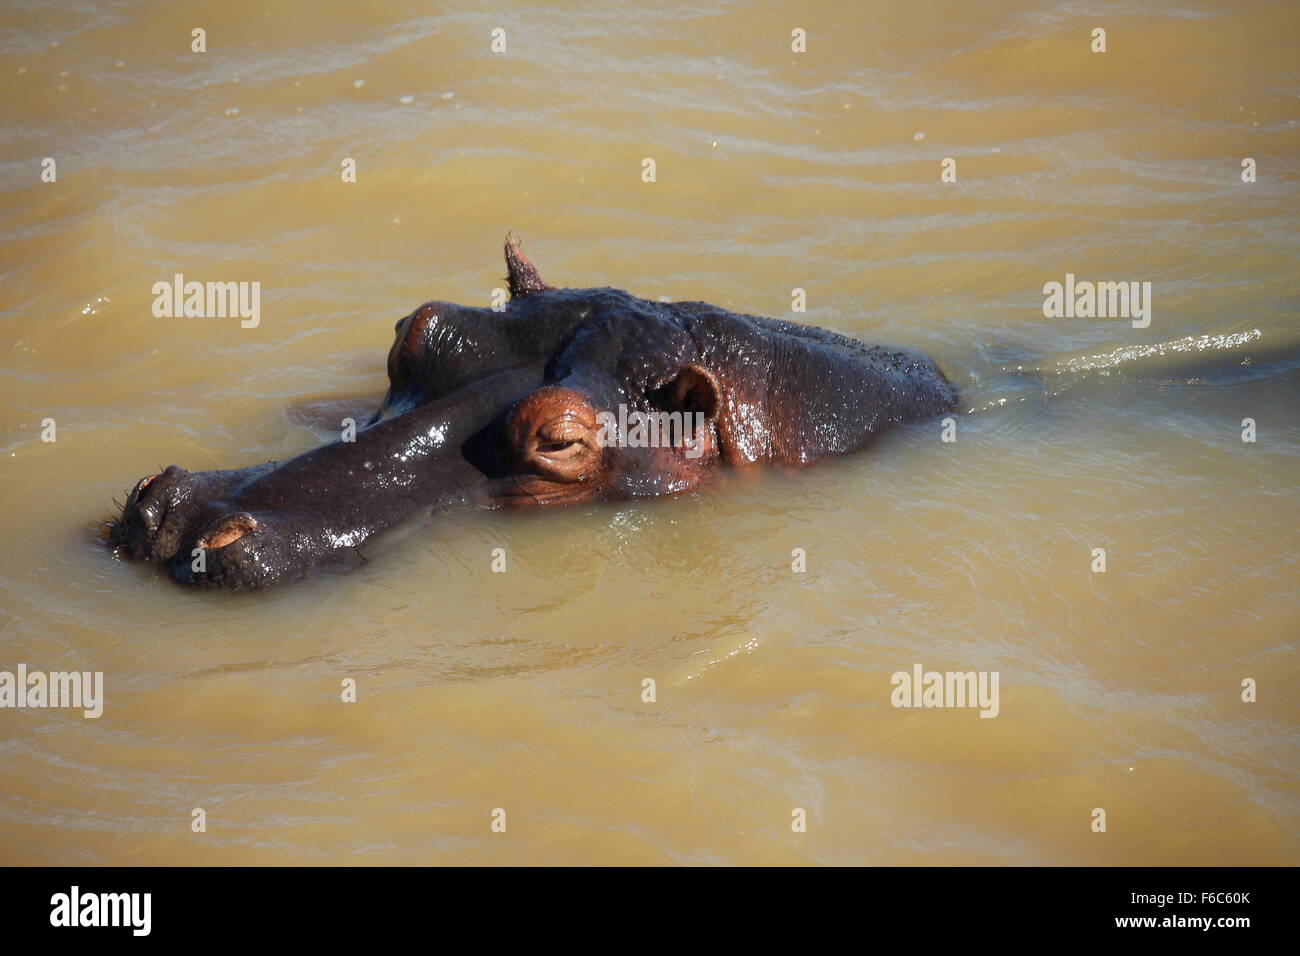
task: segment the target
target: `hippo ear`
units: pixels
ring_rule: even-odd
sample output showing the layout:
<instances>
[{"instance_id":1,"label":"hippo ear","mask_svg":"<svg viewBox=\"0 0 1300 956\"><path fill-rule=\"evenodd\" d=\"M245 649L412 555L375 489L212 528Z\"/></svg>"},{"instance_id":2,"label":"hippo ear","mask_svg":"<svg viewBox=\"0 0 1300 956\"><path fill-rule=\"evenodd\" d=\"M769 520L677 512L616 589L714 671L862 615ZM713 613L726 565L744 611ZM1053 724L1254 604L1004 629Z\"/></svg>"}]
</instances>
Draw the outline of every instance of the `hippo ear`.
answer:
<instances>
[{"instance_id":1,"label":"hippo ear","mask_svg":"<svg viewBox=\"0 0 1300 956\"><path fill-rule=\"evenodd\" d=\"M716 420L721 402L721 388L715 374L699 365L693 363L683 366L675 376L655 391L654 400L668 411L680 411L688 413L703 413L706 419Z\"/></svg>"},{"instance_id":2,"label":"hippo ear","mask_svg":"<svg viewBox=\"0 0 1300 956\"><path fill-rule=\"evenodd\" d=\"M512 300L536 292L546 291L552 288L540 276L537 270L522 253L519 248L519 240L512 235L508 235L505 242L505 256L508 273L507 279Z\"/></svg>"}]
</instances>

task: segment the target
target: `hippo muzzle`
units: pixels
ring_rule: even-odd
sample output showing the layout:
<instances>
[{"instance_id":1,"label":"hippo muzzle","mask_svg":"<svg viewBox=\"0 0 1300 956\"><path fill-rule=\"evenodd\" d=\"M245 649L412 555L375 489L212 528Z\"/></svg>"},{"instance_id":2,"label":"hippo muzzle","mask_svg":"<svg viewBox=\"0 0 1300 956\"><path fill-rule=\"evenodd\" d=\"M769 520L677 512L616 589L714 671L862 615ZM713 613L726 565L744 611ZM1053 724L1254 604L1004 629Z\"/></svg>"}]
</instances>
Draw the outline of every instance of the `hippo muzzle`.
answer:
<instances>
[{"instance_id":1,"label":"hippo muzzle","mask_svg":"<svg viewBox=\"0 0 1300 956\"><path fill-rule=\"evenodd\" d=\"M494 494L493 481L467 461L462 453L474 433L489 425L496 412L523 387L527 376L506 372L362 430L350 441L340 440L287 461L231 471L190 472L173 465L136 483L108 537L123 557L166 565L175 579L184 584L240 590L262 588L320 567L351 565L362 561L362 545L423 515L453 509L486 506Z\"/></svg>"}]
</instances>

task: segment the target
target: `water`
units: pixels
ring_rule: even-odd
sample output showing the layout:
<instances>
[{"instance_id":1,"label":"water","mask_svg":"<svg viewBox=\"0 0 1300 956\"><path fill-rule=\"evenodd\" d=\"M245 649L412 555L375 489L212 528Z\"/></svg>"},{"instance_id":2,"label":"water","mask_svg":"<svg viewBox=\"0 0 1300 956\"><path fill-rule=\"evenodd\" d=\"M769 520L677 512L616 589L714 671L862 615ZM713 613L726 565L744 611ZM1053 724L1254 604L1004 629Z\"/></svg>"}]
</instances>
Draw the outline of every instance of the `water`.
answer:
<instances>
[{"instance_id":1,"label":"water","mask_svg":"<svg viewBox=\"0 0 1300 956\"><path fill-rule=\"evenodd\" d=\"M372 3L10 4L1 36L5 360L0 403L0 668L103 670L108 701L98 721L67 711L0 711L0 861L10 863L446 863L1295 864L1298 860L1296 659L1298 306L1296 10L1287 4L967 4L668 4L657 7ZM233 467L291 455L335 437L345 415L363 420L380 399L393 322L427 298L486 305L504 275L499 245L512 229L552 285L603 285L788 318L793 288L806 290L808 323L933 355L964 391L955 444L940 442L938 422L890 433L864 454L801 473L770 472L677 500L442 518L376 555L363 569L252 597L191 593L108 554L93 532L114 497L157 466ZM890 674L924 668L1000 672L1001 714L892 708ZM194 280L262 282L262 321L154 318L151 287L179 272ZM1042 285L1065 278L1152 281L1152 321L1044 318ZM1092 27L1108 29L1108 53L1089 52ZM792 28L808 30L808 53L790 53ZM193 28L207 29L207 53L189 52ZM957 159L957 182L940 182L942 158ZM491 573L491 549L505 548L508 572ZM57 183L38 179L45 156L57 160ZM1245 156L1257 161L1258 183L1240 181ZM490 832L493 808L507 811L507 833ZM1258 681L1258 702L1240 701L1245 677ZM357 703L339 701L344 678L357 681ZM490 52L493 28L506 29L506 53ZM807 811L807 833L791 832L792 809ZM1089 829L1095 807L1107 810L1107 833ZM641 182L643 158L656 159L657 182ZM57 442L39 440L44 418L56 419Z\"/></svg>"}]
</instances>

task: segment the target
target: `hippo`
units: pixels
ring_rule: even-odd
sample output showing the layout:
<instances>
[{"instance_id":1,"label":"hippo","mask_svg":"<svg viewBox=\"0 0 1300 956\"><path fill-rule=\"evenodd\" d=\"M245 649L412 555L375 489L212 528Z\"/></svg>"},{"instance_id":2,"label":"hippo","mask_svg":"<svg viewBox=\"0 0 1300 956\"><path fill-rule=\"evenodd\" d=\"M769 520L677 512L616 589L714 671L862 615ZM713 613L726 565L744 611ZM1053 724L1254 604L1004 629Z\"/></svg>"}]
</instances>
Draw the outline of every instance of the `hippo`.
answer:
<instances>
[{"instance_id":1,"label":"hippo","mask_svg":"<svg viewBox=\"0 0 1300 956\"><path fill-rule=\"evenodd\" d=\"M424 516L454 509L532 509L689 492L706 486L724 470L769 465L800 467L860 450L889 426L922 420L954 409L957 392L930 358L869 345L820 328L733 312L700 302L650 301L613 288L552 288L508 235L505 246L509 301L495 309L428 301L397 322L387 359L388 391L370 421L353 435L287 460L232 470L189 472L174 465L138 481L104 535L120 557L165 565L176 582L193 587L252 590L303 577L312 569L361 563L367 542Z\"/></svg>"}]
</instances>

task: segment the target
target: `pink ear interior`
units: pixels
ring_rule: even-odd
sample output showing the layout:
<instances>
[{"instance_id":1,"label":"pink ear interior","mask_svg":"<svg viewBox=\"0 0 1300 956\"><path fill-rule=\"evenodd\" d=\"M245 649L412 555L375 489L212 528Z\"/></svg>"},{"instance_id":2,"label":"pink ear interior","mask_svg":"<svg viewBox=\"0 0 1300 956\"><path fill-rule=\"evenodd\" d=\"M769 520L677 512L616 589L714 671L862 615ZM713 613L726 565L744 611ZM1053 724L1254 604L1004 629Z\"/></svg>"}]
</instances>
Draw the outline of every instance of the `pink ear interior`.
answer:
<instances>
[{"instance_id":1,"label":"pink ear interior","mask_svg":"<svg viewBox=\"0 0 1300 956\"><path fill-rule=\"evenodd\" d=\"M720 387L715 375L700 366L690 364L683 367L675 378L661 389L660 393L670 406L669 410L691 413L703 413L706 418L712 419L716 418L720 402Z\"/></svg>"}]
</instances>

